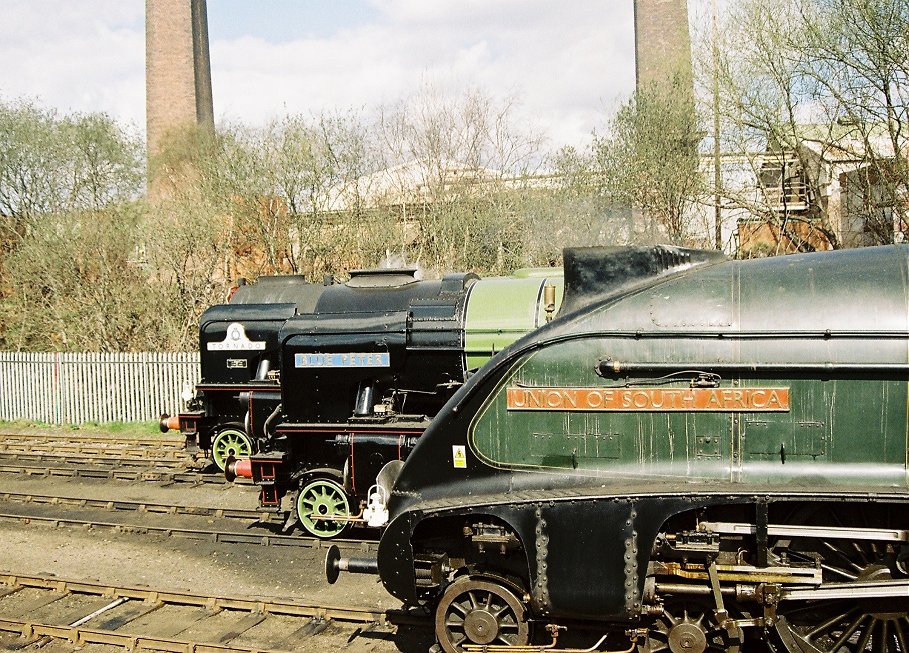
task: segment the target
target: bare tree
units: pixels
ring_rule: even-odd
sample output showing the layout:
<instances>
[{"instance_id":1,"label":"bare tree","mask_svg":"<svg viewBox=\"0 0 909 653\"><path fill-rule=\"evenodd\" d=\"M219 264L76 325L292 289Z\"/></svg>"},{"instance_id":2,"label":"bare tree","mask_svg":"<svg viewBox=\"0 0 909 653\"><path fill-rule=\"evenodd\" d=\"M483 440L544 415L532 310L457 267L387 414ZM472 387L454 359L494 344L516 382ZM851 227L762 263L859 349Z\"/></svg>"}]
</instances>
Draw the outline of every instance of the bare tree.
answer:
<instances>
[{"instance_id":1,"label":"bare tree","mask_svg":"<svg viewBox=\"0 0 909 653\"><path fill-rule=\"evenodd\" d=\"M800 0L788 4L764 0L738 0L727 15L717 49L720 53L715 71L720 87L724 149L746 158L763 192L725 190L727 206L738 206L752 214L757 223L766 223L779 238L778 246L805 251L862 242L870 244L894 241L894 225L905 224L906 170L906 70L905 45L909 23L909 5L903 0L894 3L875 0Z\"/></svg>"},{"instance_id":2,"label":"bare tree","mask_svg":"<svg viewBox=\"0 0 909 653\"><path fill-rule=\"evenodd\" d=\"M690 223L691 209L704 189L704 181L699 166L700 158L698 148L702 136L693 103L684 80L677 79L655 87L640 90L619 110L611 122L608 135L596 137L594 145L595 162L605 189L640 210L645 223L636 225L632 240L668 238L670 242L680 244L690 243L693 236Z\"/></svg>"},{"instance_id":3,"label":"bare tree","mask_svg":"<svg viewBox=\"0 0 909 653\"><path fill-rule=\"evenodd\" d=\"M108 115L92 114L60 117L54 111L43 109L29 102L0 102L0 234L8 249L25 236L42 216L67 211L100 208L109 204L135 198L140 191L142 176L141 153L138 137L121 128Z\"/></svg>"},{"instance_id":4,"label":"bare tree","mask_svg":"<svg viewBox=\"0 0 909 653\"><path fill-rule=\"evenodd\" d=\"M522 235L527 229L527 216L521 208L533 191L531 177L541 169L545 158L542 137L525 127L518 127L513 100L497 101L476 88L454 98L426 84L420 91L392 107L383 107L380 118L380 132L386 163L386 204L399 206L401 218L419 224L419 235L409 253L419 262L433 269L471 266L500 271L510 269L521 256ZM401 243L402 254L408 244Z\"/></svg>"}]
</instances>

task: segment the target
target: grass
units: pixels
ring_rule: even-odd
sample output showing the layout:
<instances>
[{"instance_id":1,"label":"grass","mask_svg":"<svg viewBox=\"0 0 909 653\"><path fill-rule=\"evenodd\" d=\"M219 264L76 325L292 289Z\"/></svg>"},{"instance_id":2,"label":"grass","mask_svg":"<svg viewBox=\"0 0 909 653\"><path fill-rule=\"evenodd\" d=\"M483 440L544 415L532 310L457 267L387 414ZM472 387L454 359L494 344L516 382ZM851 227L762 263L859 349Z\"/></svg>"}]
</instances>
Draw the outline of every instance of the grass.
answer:
<instances>
[{"instance_id":1,"label":"grass","mask_svg":"<svg viewBox=\"0 0 909 653\"><path fill-rule=\"evenodd\" d=\"M114 435L120 437L134 437L139 438L160 437L168 437L161 433L157 421L141 422L120 422L98 423L90 422L77 425L58 425L24 420L8 421L0 421L0 431L10 433L26 433L30 432L43 433L67 433L91 435Z\"/></svg>"}]
</instances>

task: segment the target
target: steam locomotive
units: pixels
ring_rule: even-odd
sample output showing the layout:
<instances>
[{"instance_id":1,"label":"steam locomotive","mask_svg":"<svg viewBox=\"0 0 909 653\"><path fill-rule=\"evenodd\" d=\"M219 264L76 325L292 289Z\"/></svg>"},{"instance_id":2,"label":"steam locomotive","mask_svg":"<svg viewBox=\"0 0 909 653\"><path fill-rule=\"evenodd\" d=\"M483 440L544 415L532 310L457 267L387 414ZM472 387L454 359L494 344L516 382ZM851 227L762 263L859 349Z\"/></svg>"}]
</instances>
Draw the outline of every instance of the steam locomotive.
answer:
<instances>
[{"instance_id":1,"label":"steam locomotive","mask_svg":"<svg viewBox=\"0 0 909 653\"><path fill-rule=\"evenodd\" d=\"M203 380L197 388L194 409L179 416L180 428L204 447L211 446L215 463L231 477L249 477L260 487L260 508L280 511L285 495L294 494L287 527L298 522L308 534L326 538L337 536L358 519L359 508L382 465L405 457L438 411L467 377L493 354L554 316L562 297L561 269L524 269L509 277L483 279L468 273L450 274L439 280L418 280L415 269L354 271L347 283L306 284L298 277L270 277L239 289L230 303L210 308L201 318L200 341Z\"/></svg>"},{"instance_id":2,"label":"steam locomotive","mask_svg":"<svg viewBox=\"0 0 909 653\"><path fill-rule=\"evenodd\" d=\"M433 609L436 636L443 651L524 650L534 641L554 646L565 627L586 645L646 653L718 653L769 642L772 650L793 653L906 652L909 639L909 391L909 246L893 246L738 261L725 260L719 253L662 247L565 250L565 298L558 318L517 342L472 377L443 408L405 462L387 465L373 494L391 513L375 559L341 558L332 546L325 564L331 582L341 570L377 573L392 596Z\"/></svg>"},{"instance_id":3,"label":"steam locomotive","mask_svg":"<svg viewBox=\"0 0 909 653\"><path fill-rule=\"evenodd\" d=\"M212 461L223 471L228 458L249 456L254 451L258 440L265 438L264 420L254 419L263 413L270 415L280 402L280 350L279 333L286 320L299 313L311 311L323 289L321 285L307 283L302 275L260 277L254 285L242 281L230 295L228 303L209 307L200 318L199 335L201 380L194 393L184 397L187 401L187 409L177 415L161 415L161 431L178 430L186 437L188 449L195 450L200 448L211 452Z\"/></svg>"}]
</instances>

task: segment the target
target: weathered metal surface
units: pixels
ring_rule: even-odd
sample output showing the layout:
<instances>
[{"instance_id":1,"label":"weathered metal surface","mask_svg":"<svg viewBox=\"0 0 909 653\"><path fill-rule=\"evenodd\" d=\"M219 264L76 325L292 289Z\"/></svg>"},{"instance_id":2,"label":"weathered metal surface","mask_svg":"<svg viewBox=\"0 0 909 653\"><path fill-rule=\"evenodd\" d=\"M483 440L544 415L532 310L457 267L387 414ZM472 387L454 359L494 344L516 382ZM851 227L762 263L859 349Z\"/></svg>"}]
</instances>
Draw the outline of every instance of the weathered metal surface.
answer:
<instances>
[{"instance_id":1,"label":"weathered metal surface","mask_svg":"<svg viewBox=\"0 0 909 653\"><path fill-rule=\"evenodd\" d=\"M694 572L678 567L686 587L720 599L733 582L752 583L749 596L765 608L744 626L775 624L778 593L773 587L758 591L757 584L800 576L726 559L716 566L710 556L736 556L734 537L744 537L741 554L767 564L768 537L786 548L790 539L769 527L781 515L798 527L802 515L820 514L817 533L831 534L838 505L859 516L867 505L870 533L906 531L907 481L907 367L909 360L909 247L895 246L752 261L718 261L716 257L694 256L695 266L663 248L625 276L619 264L591 265L571 277L583 280L573 310L522 340L475 374L442 410L406 462L393 489L390 523L379 546L379 572L386 587L400 599L432 601L433 588L414 584L414 560L436 558L481 569L501 567L524 580L530 606L540 615L627 623L645 616L644 588L651 556L697 557ZM504 525L523 544L520 554L475 558L464 549L462 529L489 522ZM742 536L725 533L694 535L687 547L677 544L675 530L657 538L675 516L686 515L683 529L694 529L701 511L721 517L717 522L753 519L754 531ZM816 558L794 551L793 570ZM713 591L707 583L710 568L723 592ZM810 539L815 531L794 531L799 538ZM611 368L602 361L622 361Z\"/></svg>"}]
</instances>

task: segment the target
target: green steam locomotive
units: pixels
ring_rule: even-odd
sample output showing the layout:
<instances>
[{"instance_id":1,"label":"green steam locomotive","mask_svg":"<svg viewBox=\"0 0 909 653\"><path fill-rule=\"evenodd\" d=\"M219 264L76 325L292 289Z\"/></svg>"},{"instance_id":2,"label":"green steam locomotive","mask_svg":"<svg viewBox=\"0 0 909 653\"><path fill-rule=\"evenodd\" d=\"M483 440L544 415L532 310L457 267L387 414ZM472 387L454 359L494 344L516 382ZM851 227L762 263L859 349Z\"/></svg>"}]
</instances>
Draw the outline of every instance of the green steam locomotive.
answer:
<instances>
[{"instance_id":1,"label":"green steam locomotive","mask_svg":"<svg viewBox=\"0 0 909 653\"><path fill-rule=\"evenodd\" d=\"M389 593L433 610L437 641L446 652L525 650L534 643L553 647L565 627L579 645L653 653L716 653L760 646L790 653L905 653L909 637L909 247L902 245L733 262L716 253L663 247L565 251L565 297L559 318L515 343L471 378L448 402L407 459L382 471L373 502L391 513L375 560L327 556L329 580L341 571L378 572Z\"/></svg>"}]
</instances>

